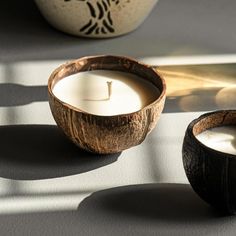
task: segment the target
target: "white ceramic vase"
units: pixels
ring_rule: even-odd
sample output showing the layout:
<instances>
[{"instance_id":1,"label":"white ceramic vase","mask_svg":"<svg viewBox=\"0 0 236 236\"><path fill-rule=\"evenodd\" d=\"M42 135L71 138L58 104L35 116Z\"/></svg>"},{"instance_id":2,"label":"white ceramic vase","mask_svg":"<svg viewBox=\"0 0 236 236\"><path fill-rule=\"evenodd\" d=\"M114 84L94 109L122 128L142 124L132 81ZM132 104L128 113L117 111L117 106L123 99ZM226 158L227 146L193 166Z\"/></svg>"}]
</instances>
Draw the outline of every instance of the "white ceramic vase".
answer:
<instances>
[{"instance_id":1,"label":"white ceramic vase","mask_svg":"<svg viewBox=\"0 0 236 236\"><path fill-rule=\"evenodd\" d=\"M118 36L129 32L137 28L145 19L149 14L158 0L35 0L36 3L42 14L51 25L60 30L73 35L79 36L99 38L104 38Z\"/></svg>"}]
</instances>

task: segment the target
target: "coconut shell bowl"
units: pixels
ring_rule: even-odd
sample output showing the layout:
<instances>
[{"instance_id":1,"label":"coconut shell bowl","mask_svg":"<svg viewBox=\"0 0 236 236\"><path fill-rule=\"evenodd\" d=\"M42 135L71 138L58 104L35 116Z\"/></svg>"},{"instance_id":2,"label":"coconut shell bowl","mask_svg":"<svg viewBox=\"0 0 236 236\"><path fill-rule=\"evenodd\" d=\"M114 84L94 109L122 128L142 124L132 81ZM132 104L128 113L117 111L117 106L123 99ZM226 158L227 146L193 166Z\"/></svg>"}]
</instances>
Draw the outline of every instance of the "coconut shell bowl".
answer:
<instances>
[{"instance_id":1,"label":"coconut shell bowl","mask_svg":"<svg viewBox=\"0 0 236 236\"><path fill-rule=\"evenodd\" d=\"M187 128L184 139L182 152L184 168L188 179L195 192L204 200L211 205L227 214L236 214L236 155L219 151L208 146L195 137L205 131L213 128L226 126L226 127L230 128L230 126L236 126L236 110L222 110L205 114L192 121Z\"/></svg>"},{"instance_id":2,"label":"coconut shell bowl","mask_svg":"<svg viewBox=\"0 0 236 236\"><path fill-rule=\"evenodd\" d=\"M166 93L166 89L165 82L155 69L147 65L141 63L131 58L116 56L102 55L104 56L95 56L85 57L63 64L52 73L48 81L48 89L50 109L55 120L58 126L65 134L69 139L81 148L87 151L100 154L108 154L117 153L137 145L143 142L147 134L151 132L156 125L164 106ZM121 72L130 73L138 76L149 83L153 86L158 89L159 92L156 98L151 103L146 105L139 110L130 113L114 115L102 115L92 114L72 105L62 101L59 97L54 94L53 89L58 82L71 75L88 71L98 71L100 70L118 71Z\"/></svg>"}]
</instances>

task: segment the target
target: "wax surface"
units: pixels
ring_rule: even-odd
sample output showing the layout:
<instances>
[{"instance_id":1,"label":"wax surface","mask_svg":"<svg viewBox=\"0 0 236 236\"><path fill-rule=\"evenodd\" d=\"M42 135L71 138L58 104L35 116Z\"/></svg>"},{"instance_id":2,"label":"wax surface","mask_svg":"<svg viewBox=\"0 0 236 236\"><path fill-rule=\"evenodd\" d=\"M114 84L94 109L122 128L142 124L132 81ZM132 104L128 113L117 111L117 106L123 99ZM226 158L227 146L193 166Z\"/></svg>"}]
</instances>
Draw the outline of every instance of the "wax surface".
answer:
<instances>
[{"instance_id":1,"label":"wax surface","mask_svg":"<svg viewBox=\"0 0 236 236\"><path fill-rule=\"evenodd\" d=\"M197 139L204 144L209 147L219 151L236 155L236 126L220 126L222 127L218 127L207 130L198 135L197 134Z\"/></svg>"},{"instance_id":2,"label":"wax surface","mask_svg":"<svg viewBox=\"0 0 236 236\"><path fill-rule=\"evenodd\" d=\"M160 95L160 91L153 85L149 82L135 75L128 73L116 71L102 70L97 70L95 71L81 72L64 78L55 85L53 90L54 95L62 101L80 109L81 110L92 114L109 116L107 115L116 115L130 113L137 111L156 100ZM108 85L107 82L112 82L112 91L109 99Z\"/></svg>"}]
</instances>

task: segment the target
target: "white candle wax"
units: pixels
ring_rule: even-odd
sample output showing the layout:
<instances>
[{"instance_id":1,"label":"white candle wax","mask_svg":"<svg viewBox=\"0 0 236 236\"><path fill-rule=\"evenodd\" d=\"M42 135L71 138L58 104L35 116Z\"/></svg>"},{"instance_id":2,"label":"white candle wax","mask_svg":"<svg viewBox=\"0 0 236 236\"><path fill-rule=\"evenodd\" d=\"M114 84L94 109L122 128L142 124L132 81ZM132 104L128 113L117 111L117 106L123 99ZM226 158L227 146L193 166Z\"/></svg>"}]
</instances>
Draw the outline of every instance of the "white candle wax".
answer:
<instances>
[{"instance_id":1,"label":"white candle wax","mask_svg":"<svg viewBox=\"0 0 236 236\"><path fill-rule=\"evenodd\" d=\"M156 100L160 95L160 91L152 84L144 79L132 74L123 72L106 70L97 70L91 71L81 72L64 78L54 85L53 91L54 95L62 101L75 107L85 112L93 114L106 116L130 113L137 111Z\"/></svg>"},{"instance_id":2,"label":"white candle wax","mask_svg":"<svg viewBox=\"0 0 236 236\"><path fill-rule=\"evenodd\" d=\"M236 155L236 126L220 126L222 127L218 127L210 129L209 129L196 136L198 140L207 146L213 149L223 152Z\"/></svg>"}]
</instances>

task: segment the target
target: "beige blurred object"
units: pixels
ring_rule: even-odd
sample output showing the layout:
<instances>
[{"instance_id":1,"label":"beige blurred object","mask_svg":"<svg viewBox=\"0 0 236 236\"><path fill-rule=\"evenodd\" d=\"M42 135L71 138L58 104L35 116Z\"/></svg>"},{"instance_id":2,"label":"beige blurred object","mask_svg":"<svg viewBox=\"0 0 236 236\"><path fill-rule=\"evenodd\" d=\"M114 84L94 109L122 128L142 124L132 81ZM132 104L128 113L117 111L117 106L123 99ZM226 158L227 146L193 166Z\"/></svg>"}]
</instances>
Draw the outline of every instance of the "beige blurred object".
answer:
<instances>
[{"instance_id":1,"label":"beige blurred object","mask_svg":"<svg viewBox=\"0 0 236 236\"><path fill-rule=\"evenodd\" d=\"M36 3L42 14L51 25L64 32L78 36L101 38L113 37L125 34L137 28L145 19L158 1L159 0L150 0L146 1L140 0L49 0L35 0Z\"/></svg>"}]
</instances>

